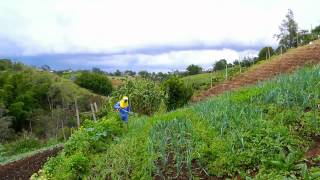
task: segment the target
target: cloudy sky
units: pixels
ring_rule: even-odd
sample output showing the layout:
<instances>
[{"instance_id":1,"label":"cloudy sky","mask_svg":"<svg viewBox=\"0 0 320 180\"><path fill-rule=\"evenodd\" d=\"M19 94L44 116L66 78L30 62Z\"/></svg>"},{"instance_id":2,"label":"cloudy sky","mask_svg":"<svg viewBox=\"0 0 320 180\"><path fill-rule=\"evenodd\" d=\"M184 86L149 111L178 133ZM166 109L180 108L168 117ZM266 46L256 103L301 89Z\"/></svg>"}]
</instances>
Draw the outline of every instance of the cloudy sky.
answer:
<instances>
[{"instance_id":1,"label":"cloudy sky","mask_svg":"<svg viewBox=\"0 0 320 180\"><path fill-rule=\"evenodd\" d=\"M271 0L265 1L245 0L113 0L0 0L0 58L10 58L35 66L48 65L55 69L90 69L95 66L108 71L131 69L136 70L162 71L181 70L191 63L209 67L217 60L224 58L231 62L239 57L255 55L260 48L266 45L276 46L277 42L272 35L278 32L278 27L287 12L288 8L292 9L300 28L309 29L313 26L320 25L319 0Z\"/></svg>"}]
</instances>

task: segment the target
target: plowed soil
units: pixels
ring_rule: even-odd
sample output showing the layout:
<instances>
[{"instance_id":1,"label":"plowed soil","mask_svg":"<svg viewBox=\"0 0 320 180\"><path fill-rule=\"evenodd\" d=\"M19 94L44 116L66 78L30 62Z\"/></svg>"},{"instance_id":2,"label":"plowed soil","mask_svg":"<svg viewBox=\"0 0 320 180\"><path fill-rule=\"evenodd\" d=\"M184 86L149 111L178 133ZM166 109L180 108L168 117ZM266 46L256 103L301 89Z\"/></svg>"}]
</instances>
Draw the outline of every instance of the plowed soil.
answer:
<instances>
[{"instance_id":1,"label":"plowed soil","mask_svg":"<svg viewBox=\"0 0 320 180\"><path fill-rule=\"evenodd\" d=\"M57 154L62 148L63 147L58 147L53 149L44 151L28 157L5 165L1 165L0 168L0 180L26 180L30 178L32 174L38 172L50 156L51 157L57 155Z\"/></svg>"},{"instance_id":2,"label":"plowed soil","mask_svg":"<svg viewBox=\"0 0 320 180\"><path fill-rule=\"evenodd\" d=\"M226 91L234 90L245 86L255 84L260 81L268 80L280 74L285 73L289 73L295 70L300 67L307 65L320 63L320 40L317 40L308 45L293 49L290 50L286 53L273 58L270 62L265 62L265 63L252 68L246 72L239 75L230 80L221 83L193 97L194 102L200 101L208 98L212 96L218 95L223 93Z\"/></svg>"}]
</instances>

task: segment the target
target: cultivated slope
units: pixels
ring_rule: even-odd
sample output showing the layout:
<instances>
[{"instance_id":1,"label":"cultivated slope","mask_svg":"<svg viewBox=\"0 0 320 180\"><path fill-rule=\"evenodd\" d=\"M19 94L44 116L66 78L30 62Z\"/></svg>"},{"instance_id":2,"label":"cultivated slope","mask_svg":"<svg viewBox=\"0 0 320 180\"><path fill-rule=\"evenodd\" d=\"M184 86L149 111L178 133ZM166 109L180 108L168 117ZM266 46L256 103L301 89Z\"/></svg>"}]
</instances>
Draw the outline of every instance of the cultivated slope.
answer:
<instances>
[{"instance_id":1,"label":"cultivated slope","mask_svg":"<svg viewBox=\"0 0 320 180\"><path fill-rule=\"evenodd\" d=\"M220 94L226 91L237 89L244 86L257 83L257 82L269 79L273 77L282 73L286 73L291 72L299 67L304 66L310 64L315 64L320 63L320 40L316 40L312 44L289 50L287 53L275 57L271 60L248 70L248 71L240 75L235 77L232 79L219 84L201 93L193 98L194 101L200 101L208 98L208 97Z\"/></svg>"}]
</instances>

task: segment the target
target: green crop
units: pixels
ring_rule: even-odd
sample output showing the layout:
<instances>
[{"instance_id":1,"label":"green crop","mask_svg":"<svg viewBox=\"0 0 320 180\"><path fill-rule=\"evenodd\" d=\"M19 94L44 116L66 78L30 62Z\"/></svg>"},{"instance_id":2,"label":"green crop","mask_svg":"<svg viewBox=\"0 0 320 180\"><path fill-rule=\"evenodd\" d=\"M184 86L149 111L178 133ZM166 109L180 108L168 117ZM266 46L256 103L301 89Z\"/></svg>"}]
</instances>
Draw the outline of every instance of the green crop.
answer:
<instances>
[{"instance_id":1,"label":"green crop","mask_svg":"<svg viewBox=\"0 0 320 180\"><path fill-rule=\"evenodd\" d=\"M320 135L320 112L318 108L320 95L320 66L305 68L291 75L284 75L267 82L233 92L229 92L206 101L167 113L157 114L152 117L136 117L129 120L128 131L121 131L121 126L106 118L101 122L93 123L85 129L76 132L67 143L69 147L59 156L50 160L45 166L43 176L55 179L62 173L73 173L67 170L59 171L67 164L74 153L81 153L90 161L88 171L81 171L82 178L93 179L150 179L158 177L163 179L186 177L192 179L198 178L200 169L207 177L231 177L239 176L244 179L316 179L319 175L319 168L306 166L304 154L311 145L313 137ZM317 157L311 161L318 162Z\"/></svg>"}]
</instances>

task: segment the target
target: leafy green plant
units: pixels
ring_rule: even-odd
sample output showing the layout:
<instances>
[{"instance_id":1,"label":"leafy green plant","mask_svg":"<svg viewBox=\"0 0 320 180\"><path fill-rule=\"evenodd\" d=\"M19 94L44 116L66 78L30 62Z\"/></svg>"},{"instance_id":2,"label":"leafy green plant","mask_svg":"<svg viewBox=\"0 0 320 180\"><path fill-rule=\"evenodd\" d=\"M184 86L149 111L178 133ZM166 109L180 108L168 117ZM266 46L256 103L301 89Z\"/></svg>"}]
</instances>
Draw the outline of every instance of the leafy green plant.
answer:
<instances>
[{"instance_id":1,"label":"leafy green plant","mask_svg":"<svg viewBox=\"0 0 320 180\"><path fill-rule=\"evenodd\" d=\"M180 78L173 76L172 76L162 84L162 87L165 92L166 98L166 105L168 110L173 110L177 108L181 107L188 103L193 93L191 88L186 86L184 82Z\"/></svg>"},{"instance_id":2,"label":"leafy green plant","mask_svg":"<svg viewBox=\"0 0 320 180\"><path fill-rule=\"evenodd\" d=\"M147 115L151 115L159 110L160 107L164 100L164 93L162 89L154 82L150 80L142 79L132 80L127 80L118 90L113 93L112 98L112 102L115 103L120 100L121 100L123 96L128 96L129 98L129 104L131 108L132 111L138 113Z\"/></svg>"}]
</instances>

